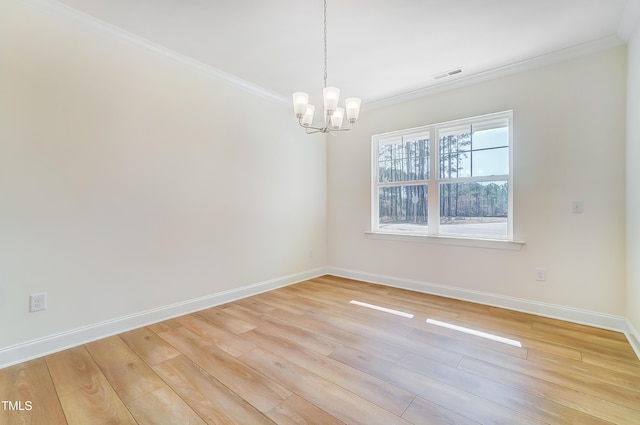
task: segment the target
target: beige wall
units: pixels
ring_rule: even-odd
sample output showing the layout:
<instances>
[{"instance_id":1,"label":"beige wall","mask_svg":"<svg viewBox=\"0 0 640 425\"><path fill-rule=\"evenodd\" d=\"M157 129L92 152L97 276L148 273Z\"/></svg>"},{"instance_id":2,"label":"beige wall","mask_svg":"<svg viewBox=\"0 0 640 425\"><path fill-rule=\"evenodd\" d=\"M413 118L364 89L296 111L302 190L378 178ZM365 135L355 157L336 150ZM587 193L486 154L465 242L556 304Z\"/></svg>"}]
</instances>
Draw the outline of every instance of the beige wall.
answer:
<instances>
[{"instance_id":1,"label":"beige wall","mask_svg":"<svg viewBox=\"0 0 640 425\"><path fill-rule=\"evenodd\" d=\"M326 264L326 145L322 136L311 140L298 130L290 107L235 88L203 72L99 30L30 8L22 3L3 0L0 4L0 301L0 348L120 317L322 267ZM36 292L48 292L49 309L28 314L28 296Z\"/></svg>"},{"instance_id":2,"label":"beige wall","mask_svg":"<svg viewBox=\"0 0 640 425\"><path fill-rule=\"evenodd\" d=\"M625 114L626 48L622 46L557 64L429 96L414 101L363 112L357 130L330 140L328 151L328 182L329 264L337 268L487 293L618 316L625 316ZM370 181L371 135L396 130L510 109L514 110L514 238L527 242L520 251L513 251L373 239L364 234L370 225ZM570 214L571 200L584 200L584 214ZM536 282L534 270L539 267L547 268L547 282Z\"/></svg>"},{"instance_id":3,"label":"beige wall","mask_svg":"<svg viewBox=\"0 0 640 425\"><path fill-rule=\"evenodd\" d=\"M637 332L640 332L640 24L636 29L633 37L628 44L628 75L627 116L627 143L626 147L627 179L626 195L627 205L627 309L628 319ZM635 336L640 340L640 333Z\"/></svg>"},{"instance_id":4,"label":"beige wall","mask_svg":"<svg viewBox=\"0 0 640 425\"><path fill-rule=\"evenodd\" d=\"M640 39L637 31L629 46L626 205L627 225L625 254L625 114L626 48L619 48L388 107L364 111L356 130L327 140L301 135L289 107L235 88L207 74L113 36L9 0L0 0L0 303L0 348L165 306L328 265L342 268L626 317L640 331L640 177L636 163L640 161L639 112ZM504 110L514 109L515 237L527 241L521 251L513 251L379 240L364 236L370 225L370 138L373 134ZM44 312L28 314L28 295L47 291L50 307ZM569 203L576 198L585 201L584 215L570 215ZM535 282L534 268L547 267L548 282Z\"/></svg>"}]
</instances>

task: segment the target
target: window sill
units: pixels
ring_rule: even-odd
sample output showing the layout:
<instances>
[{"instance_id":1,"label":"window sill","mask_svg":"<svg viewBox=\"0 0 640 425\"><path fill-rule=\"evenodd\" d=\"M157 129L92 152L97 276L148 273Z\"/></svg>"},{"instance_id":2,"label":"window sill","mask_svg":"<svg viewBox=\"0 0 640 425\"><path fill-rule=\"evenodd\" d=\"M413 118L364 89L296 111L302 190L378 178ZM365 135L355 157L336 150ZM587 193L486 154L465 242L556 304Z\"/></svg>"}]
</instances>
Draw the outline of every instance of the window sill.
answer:
<instances>
[{"instance_id":1,"label":"window sill","mask_svg":"<svg viewBox=\"0 0 640 425\"><path fill-rule=\"evenodd\" d=\"M524 241L514 241L498 239L467 238L461 237L438 235L414 234L389 233L385 232L373 232L369 231L364 233L368 238L373 239L398 241L422 243L457 246L509 250L520 250L525 243Z\"/></svg>"}]
</instances>

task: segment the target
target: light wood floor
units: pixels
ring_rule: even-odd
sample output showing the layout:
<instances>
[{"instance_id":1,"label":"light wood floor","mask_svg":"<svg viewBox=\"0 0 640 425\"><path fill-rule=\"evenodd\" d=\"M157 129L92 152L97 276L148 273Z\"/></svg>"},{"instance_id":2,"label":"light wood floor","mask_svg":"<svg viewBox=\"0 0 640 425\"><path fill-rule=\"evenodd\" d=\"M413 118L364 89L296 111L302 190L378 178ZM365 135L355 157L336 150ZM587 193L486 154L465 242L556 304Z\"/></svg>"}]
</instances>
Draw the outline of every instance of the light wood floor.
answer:
<instances>
[{"instance_id":1,"label":"light wood floor","mask_svg":"<svg viewBox=\"0 0 640 425\"><path fill-rule=\"evenodd\" d=\"M0 400L32 402L32 411L0 410L0 424L243 424L465 424L640 424L640 363L622 334L516 312L339 278L326 276L115 336L0 370ZM520 348L426 323L427 317L520 341ZM351 304L351 299L415 314L411 319Z\"/></svg>"}]
</instances>

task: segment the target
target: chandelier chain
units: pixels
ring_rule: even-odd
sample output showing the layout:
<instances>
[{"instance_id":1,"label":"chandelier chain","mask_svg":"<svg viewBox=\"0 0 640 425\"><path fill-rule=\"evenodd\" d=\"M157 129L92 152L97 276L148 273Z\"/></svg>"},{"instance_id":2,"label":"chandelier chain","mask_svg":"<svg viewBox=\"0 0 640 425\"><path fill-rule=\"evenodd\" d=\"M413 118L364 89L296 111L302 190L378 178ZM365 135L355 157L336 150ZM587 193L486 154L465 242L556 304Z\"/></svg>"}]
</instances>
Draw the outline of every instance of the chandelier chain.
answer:
<instances>
[{"instance_id":1,"label":"chandelier chain","mask_svg":"<svg viewBox=\"0 0 640 425\"><path fill-rule=\"evenodd\" d=\"M327 85L327 2L328 1L324 0L324 86L326 89Z\"/></svg>"}]
</instances>

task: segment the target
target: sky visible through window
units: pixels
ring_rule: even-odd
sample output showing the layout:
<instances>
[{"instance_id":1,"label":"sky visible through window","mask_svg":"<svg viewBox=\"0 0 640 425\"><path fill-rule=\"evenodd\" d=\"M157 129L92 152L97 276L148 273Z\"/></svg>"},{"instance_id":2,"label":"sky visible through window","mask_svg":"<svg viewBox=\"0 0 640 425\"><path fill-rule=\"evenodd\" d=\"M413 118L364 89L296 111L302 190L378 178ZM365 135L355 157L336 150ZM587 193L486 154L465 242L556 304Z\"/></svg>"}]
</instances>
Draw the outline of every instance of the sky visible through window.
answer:
<instances>
[{"instance_id":1,"label":"sky visible through window","mask_svg":"<svg viewBox=\"0 0 640 425\"><path fill-rule=\"evenodd\" d=\"M481 155L480 164L473 166L478 168L477 173L474 169L474 175L481 175L485 176L492 175L504 175L509 173L508 150L508 127L497 128L474 132L473 137L473 150L484 149L488 149L480 152L487 152L487 155Z\"/></svg>"}]
</instances>

